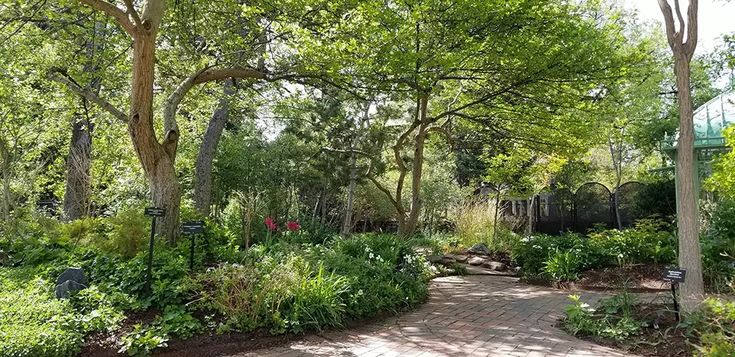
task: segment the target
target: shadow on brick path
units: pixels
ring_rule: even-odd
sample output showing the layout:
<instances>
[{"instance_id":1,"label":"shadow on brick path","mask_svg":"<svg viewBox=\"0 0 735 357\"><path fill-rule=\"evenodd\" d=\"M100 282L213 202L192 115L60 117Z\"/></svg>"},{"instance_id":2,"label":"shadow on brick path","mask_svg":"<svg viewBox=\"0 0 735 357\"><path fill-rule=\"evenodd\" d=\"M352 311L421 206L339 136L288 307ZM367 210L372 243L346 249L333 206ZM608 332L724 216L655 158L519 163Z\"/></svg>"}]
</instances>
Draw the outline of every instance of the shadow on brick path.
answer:
<instances>
[{"instance_id":1,"label":"shadow on brick path","mask_svg":"<svg viewBox=\"0 0 735 357\"><path fill-rule=\"evenodd\" d=\"M362 357L389 356L626 356L622 352L577 339L554 326L567 306L569 292L519 283L517 278L510 277L477 275L473 276L437 278L431 282L429 301L416 310L380 322L349 330L332 331L319 335L311 335L283 346L240 353L233 356L358 356ZM582 300L592 305L607 295L597 292L581 292Z\"/></svg>"}]
</instances>

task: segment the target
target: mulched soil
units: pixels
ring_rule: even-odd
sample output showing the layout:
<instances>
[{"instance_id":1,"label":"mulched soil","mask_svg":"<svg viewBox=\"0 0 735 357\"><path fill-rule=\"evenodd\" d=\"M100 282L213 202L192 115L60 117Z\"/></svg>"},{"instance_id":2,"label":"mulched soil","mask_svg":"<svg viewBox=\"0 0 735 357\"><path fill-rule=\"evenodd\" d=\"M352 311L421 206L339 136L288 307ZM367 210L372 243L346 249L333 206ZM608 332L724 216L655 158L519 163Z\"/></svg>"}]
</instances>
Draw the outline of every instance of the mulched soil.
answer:
<instances>
[{"instance_id":1,"label":"mulched soil","mask_svg":"<svg viewBox=\"0 0 735 357\"><path fill-rule=\"evenodd\" d=\"M81 356L99 356L103 357L112 356L118 356L117 352L120 347L118 342L122 336L130 332L136 324L146 324L152 322L161 312L157 310L152 309L140 312L131 312L122 323L122 327L112 334L104 332L95 333L87 337L85 343L82 347Z\"/></svg>"},{"instance_id":2,"label":"mulched soil","mask_svg":"<svg viewBox=\"0 0 735 357\"><path fill-rule=\"evenodd\" d=\"M664 266L660 265L646 264L638 264L619 267L610 267L597 270L592 270L586 271L581 274L580 280L574 284L581 289L602 290L619 290L626 289L632 292L652 292L664 290L668 290L670 287L669 283L664 281Z\"/></svg>"},{"instance_id":3,"label":"mulched soil","mask_svg":"<svg viewBox=\"0 0 735 357\"><path fill-rule=\"evenodd\" d=\"M638 336L632 337L623 343L594 336L577 336L581 339L642 356L663 356L667 357L686 356L692 356L694 350L687 340L684 329L677 327L678 323L670 306L659 304L640 304L635 306L634 314L637 320L646 322L646 325Z\"/></svg>"},{"instance_id":4,"label":"mulched soil","mask_svg":"<svg viewBox=\"0 0 735 357\"><path fill-rule=\"evenodd\" d=\"M557 289L566 290L621 291L625 290L637 293L666 291L670 289L670 284L663 280L664 274L664 266L660 265L646 264L638 264L620 267L610 267L585 271L580 274L580 280L573 282L551 282L543 278L522 278L521 281L528 284L552 287Z\"/></svg>"}]
</instances>

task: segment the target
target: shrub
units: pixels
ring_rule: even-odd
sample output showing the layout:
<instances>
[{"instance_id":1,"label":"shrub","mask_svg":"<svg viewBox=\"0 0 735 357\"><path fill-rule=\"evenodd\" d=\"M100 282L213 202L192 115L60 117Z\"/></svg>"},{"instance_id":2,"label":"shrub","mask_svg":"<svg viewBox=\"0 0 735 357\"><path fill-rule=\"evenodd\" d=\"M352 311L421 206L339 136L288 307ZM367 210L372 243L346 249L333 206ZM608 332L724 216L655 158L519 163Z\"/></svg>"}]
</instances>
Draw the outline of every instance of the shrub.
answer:
<instances>
[{"instance_id":1,"label":"shrub","mask_svg":"<svg viewBox=\"0 0 735 357\"><path fill-rule=\"evenodd\" d=\"M583 270L593 268L601 265L601 253L590 246L585 238L580 235L572 233L568 233L560 236L540 235L531 236L518 241L512 252L512 257L522 268L523 275L527 277L547 277L552 273L565 278L576 278L576 274ZM550 260L554 261L549 265Z\"/></svg>"},{"instance_id":2,"label":"shrub","mask_svg":"<svg viewBox=\"0 0 735 357\"><path fill-rule=\"evenodd\" d=\"M326 272L322 266L313 270L309 263L302 258L294 255L290 255L282 261L270 259L251 265L225 265L200 275L197 279L203 289L204 305L218 312L226 319L220 328L221 332L231 329L242 331L250 331L260 327L269 328L273 333L298 332L309 330L320 330L326 327L340 326L344 318L344 303L342 299L346 289L346 280L339 276Z\"/></svg>"},{"instance_id":3,"label":"shrub","mask_svg":"<svg viewBox=\"0 0 735 357\"><path fill-rule=\"evenodd\" d=\"M559 282L564 281L575 281L579 279L579 272L581 263L576 252L572 251L561 251L557 248L555 252L551 255L545 263L544 272L547 275L552 279Z\"/></svg>"},{"instance_id":4,"label":"shrub","mask_svg":"<svg viewBox=\"0 0 735 357\"><path fill-rule=\"evenodd\" d=\"M123 319L121 311L113 307L103 295L94 286L82 291L70 300L59 300L54 297L52 283L37 276L40 268L0 268L0 356L70 356L78 353L85 334L96 331L114 330Z\"/></svg>"},{"instance_id":5,"label":"shrub","mask_svg":"<svg viewBox=\"0 0 735 357\"><path fill-rule=\"evenodd\" d=\"M726 292L732 290L732 283L735 278L735 200L729 199L725 199L716 204L709 227L701 239L702 248L703 266L703 273L706 285L715 292Z\"/></svg>"},{"instance_id":6,"label":"shrub","mask_svg":"<svg viewBox=\"0 0 735 357\"><path fill-rule=\"evenodd\" d=\"M683 324L687 329L688 335L698 339L694 344L701 355L708 356L731 356L735 355L735 302L712 298L708 298L704 302L700 311L689 316Z\"/></svg>"},{"instance_id":7,"label":"shrub","mask_svg":"<svg viewBox=\"0 0 735 357\"><path fill-rule=\"evenodd\" d=\"M641 328L645 323L635 319L632 313L635 300L631 294L625 292L608 299L600 301L600 309L594 309L587 304L582 302L578 295L572 295L568 298L573 302L565 308L566 316L563 324L565 329L573 335L586 335L597 336L614 340L620 342L625 340L639 333Z\"/></svg>"},{"instance_id":8,"label":"shrub","mask_svg":"<svg viewBox=\"0 0 735 357\"><path fill-rule=\"evenodd\" d=\"M604 252L606 264L618 263L618 265L642 263L666 264L673 263L676 258L676 239L671 231L671 227L661 221L650 219L638 220L634 228L623 230L606 230L590 233L590 245L596 250Z\"/></svg>"},{"instance_id":9,"label":"shrub","mask_svg":"<svg viewBox=\"0 0 735 357\"><path fill-rule=\"evenodd\" d=\"M256 245L243 258L240 264L225 264L194 277L196 290L202 293L202 308L214 310L225 319L219 330L224 331L232 330L249 331L258 328L266 328L275 333L317 330L342 324L345 319L369 316L381 311L391 311L412 305L425 299L427 289L428 267L424 259L418 256L408 244L394 236L384 235L359 235L347 240L338 240L325 246L304 244L300 245L280 243L265 247Z\"/></svg>"},{"instance_id":10,"label":"shrub","mask_svg":"<svg viewBox=\"0 0 735 357\"><path fill-rule=\"evenodd\" d=\"M102 242L102 247L111 252L119 254L127 258L131 258L139 252L143 251L146 246L150 232L150 220L142 214L143 209L130 209L119 212L116 216L109 218L109 222L112 228L112 230L106 241Z\"/></svg>"}]
</instances>

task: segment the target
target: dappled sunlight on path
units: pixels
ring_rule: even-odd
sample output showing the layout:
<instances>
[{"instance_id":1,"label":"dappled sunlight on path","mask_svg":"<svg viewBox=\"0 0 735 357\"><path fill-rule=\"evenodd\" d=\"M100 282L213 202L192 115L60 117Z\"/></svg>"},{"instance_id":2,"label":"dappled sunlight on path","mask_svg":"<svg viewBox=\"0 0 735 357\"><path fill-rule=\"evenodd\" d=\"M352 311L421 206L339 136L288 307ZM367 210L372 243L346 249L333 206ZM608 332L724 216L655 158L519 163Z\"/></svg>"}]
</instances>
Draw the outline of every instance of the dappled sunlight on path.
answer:
<instances>
[{"instance_id":1,"label":"dappled sunlight on path","mask_svg":"<svg viewBox=\"0 0 735 357\"><path fill-rule=\"evenodd\" d=\"M568 302L569 292L518 283L517 278L498 276L439 277L432 282L429 301L418 309L384 321L344 331L333 331L318 335L309 336L284 346L245 352L237 356L469 356L625 356L621 352L574 338L555 326ZM581 299L593 305L606 294L593 292L583 292Z\"/></svg>"}]
</instances>

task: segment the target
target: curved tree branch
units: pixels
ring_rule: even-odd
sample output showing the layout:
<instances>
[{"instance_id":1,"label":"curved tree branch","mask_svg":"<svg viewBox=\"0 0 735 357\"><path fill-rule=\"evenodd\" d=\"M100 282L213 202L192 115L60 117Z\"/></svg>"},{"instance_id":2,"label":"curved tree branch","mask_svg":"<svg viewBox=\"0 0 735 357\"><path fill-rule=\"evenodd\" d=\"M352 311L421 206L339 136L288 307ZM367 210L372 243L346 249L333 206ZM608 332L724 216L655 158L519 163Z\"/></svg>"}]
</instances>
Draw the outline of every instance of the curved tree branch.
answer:
<instances>
[{"instance_id":1,"label":"curved tree branch","mask_svg":"<svg viewBox=\"0 0 735 357\"><path fill-rule=\"evenodd\" d=\"M78 0L82 3L85 4L94 9L102 12L114 18L119 25L132 37L137 37L137 29L134 23L130 21L127 13L113 4L103 0Z\"/></svg>"},{"instance_id":2,"label":"curved tree branch","mask_svg":"<svg viewBox=\"0 0 735 357\"><path fill-rule=\"evenodd\" d=\"M171 131L178 131L178 128L175 117L180 103L186 95L195 85L229 78L240 79L268 79L266 73L250 68L241 67L223 68L218 68L204 67L181 82L178 86L175 91L171 93L167 99L164 111L164 132L168 134Z\"/></svg>"},{"instance_id":3,"label":"curved tree branch","mask_svg":"<svg viewBox=\"0 0 735 357\"><path fill-rule=\"evenodd\" d=\"M686 52L690 60L695 52L698 40L698 0L690 0L689 4L688 13L688 17L687 40L684 46Z\"/></svg>"},{"instance_id":4,"label":"curved tree branch","mask_svg":"<svg viewBox=\"0 0 735 357\"><path fill-rule=\"evenodd\" d=\"M139 26L143 23L142 22L139 15L135 9L132 0L124 0L125 6L126 4L127 11L133 19L134 23L138 26Z\"/></svg>"},{"instance_id":5,"label":"curved tree branch","mask_svg":"<svg viewBox=\"0 0 735 357\"><path fill-rule=\"evenodd\" d=\"M96 104L103 109L114 116L115 118L124 123L128 123L128 118L126 114L92 92L80 86L71 79L64 75L61 71L57 70L57 71L49 73L48 77L52 80L65 85L71 91Z\"/></svg>"}]
</instances>

